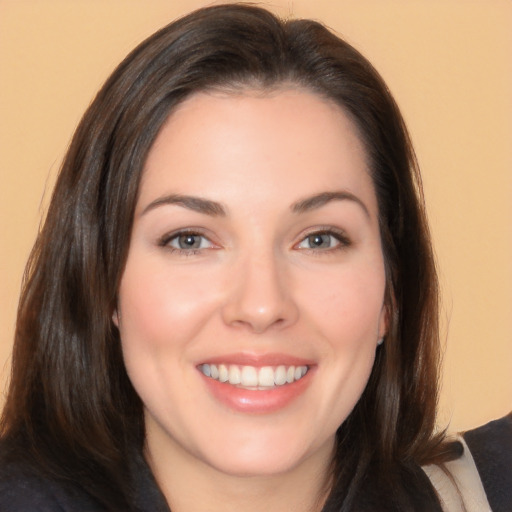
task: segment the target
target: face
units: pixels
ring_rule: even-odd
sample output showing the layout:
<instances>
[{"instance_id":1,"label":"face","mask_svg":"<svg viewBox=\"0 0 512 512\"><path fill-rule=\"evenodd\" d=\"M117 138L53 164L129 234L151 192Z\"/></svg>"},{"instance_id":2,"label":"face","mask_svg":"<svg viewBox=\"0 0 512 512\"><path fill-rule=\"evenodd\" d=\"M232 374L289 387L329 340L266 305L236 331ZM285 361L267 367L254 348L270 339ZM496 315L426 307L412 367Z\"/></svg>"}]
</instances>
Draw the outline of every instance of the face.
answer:
<instances>
[{"instance_id":1,"label":"face","mask_svg":"<svg viewBox=\"0 0 512 512\"><path fill-rule=\"evenodd\" d=\"M143 173L127 261L121 281L114 320L119 327L127 372L144 405L149 450L233 475L266 475L286 472L317 459L328 465L336 431L352 410L369 379L379 338L387 331L384 301L385 277L376 199L362 146L352 124L340 108L314 94L299 90L283 90L271 93L198 94L188 99L170 117L151 148Z\"/></svg>"}]
</instances>

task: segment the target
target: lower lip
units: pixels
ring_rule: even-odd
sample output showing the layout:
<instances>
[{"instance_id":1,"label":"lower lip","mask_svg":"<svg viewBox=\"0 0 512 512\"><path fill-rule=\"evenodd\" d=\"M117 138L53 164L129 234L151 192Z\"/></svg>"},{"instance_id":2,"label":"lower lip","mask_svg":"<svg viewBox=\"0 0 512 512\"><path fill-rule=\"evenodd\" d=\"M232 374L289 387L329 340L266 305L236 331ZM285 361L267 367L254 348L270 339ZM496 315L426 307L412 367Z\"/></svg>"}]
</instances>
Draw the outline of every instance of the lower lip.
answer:
<instances>
[{"instance_id":1,"label":"lower lip","mask_svg":"<svg viewBox=\"0 0 512 512\"><path fill-rule=\"evenodd\" d=\"M235 411L246 413L263 414L275 412L286 407L305 392L311 381L313 371L311 367L306 374L300 379L292 383L279 386L266 390L251 390L237 387L227 383L223 383L205 376L201 372L201 375L210 392L217 400Z\"/></svg>"}]
</instances>

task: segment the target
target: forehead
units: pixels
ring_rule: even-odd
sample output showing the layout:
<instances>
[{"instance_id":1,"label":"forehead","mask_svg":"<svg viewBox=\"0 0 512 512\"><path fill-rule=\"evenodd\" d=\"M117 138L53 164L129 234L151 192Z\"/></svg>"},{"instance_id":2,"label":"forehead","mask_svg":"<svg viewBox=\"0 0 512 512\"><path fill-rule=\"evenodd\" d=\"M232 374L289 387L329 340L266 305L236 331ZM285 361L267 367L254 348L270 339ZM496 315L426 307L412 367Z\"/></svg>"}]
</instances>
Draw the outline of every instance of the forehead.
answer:
<instances>
[{"instance_id":1,"label":"forehead","mask_svg":"<svg viewBox=\"0 0 512 512\"><path fill-rule=\"evenodd\" d=\"M361 196L368 201L373 202L373 187L368 170L366 155L354 124L341 107L317 94L298 88L285 88L271 91L249 90L234 93L219 91L195 94L183 102L168 118L149 152L143 173L139 201L145 203L158 193L177 193L202 195L220 201L230 196L257 195L271 197L279 186L284 202L289 195L290 202L298 196L335 189L346 189Z\"/></svg>"}]
</instances>

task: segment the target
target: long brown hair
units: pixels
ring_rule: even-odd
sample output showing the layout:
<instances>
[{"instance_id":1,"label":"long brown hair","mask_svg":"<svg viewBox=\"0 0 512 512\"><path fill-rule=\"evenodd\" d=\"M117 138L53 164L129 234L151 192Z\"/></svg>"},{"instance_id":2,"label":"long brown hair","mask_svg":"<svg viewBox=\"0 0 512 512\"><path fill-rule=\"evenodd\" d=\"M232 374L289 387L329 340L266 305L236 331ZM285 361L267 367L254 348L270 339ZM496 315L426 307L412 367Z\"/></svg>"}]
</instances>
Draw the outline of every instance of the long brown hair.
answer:
<instances>
[{"instance_id":1,"label":"long brown hair","mask_svg":"<svg viewBox=\"0 0 512 512\"><path fill-rule=\"evenodd\" d=\"M12 456L27 458L39 471L65 481L69 476L111 510L130 510L129 456L142 453L144 434L142 405L127 376L123 362L119 334L111 319L123 266L126 259L135 204L145 158L164 121L178 104L193 93L215 88L242 90L247 87L267 89L290 83L333 100L351 117L365 147L379 206L381 236L387 275L386 303L390 313L390 327L384 343L378 350L374 368L365 392L347 420L339 428L333 464L332 491L324 510L423 510L422 500L431 499L434 493L419 471L419 465L442 459L447 452L441 435L434 435L439 361L438 316L438 286L415 156L401 114L380 75L362 55L319 23L308 20L282 21L264 9L246 5L226 5L202 9L172 23L141 43L117 68L93 100L76 131L60 173L45 222L29 259L18 314L10 387L1 422L3 442Z\"/></svg>"}]
</instances>

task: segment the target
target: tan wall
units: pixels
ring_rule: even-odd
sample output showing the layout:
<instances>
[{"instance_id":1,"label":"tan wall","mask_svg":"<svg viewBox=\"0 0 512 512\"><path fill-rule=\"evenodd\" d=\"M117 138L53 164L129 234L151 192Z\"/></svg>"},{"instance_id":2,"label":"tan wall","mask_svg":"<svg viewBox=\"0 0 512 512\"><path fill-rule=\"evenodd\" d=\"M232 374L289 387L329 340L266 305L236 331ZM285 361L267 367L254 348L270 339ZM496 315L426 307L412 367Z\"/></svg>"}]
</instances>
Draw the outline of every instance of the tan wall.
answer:
<instances>
[{"instance_id":1,"label":"tan wall","mask_svg":"<svg viewBox=\"0 0 512 512\"><path fill-rule=\"evenodd\" d=\"M512 67L510 63L512 44L512 3L508 0L273 0L270 4L281 14L317 18L327 23L360 49L380 70L395 95L409 125L423 171L426 196L439 263L444 294L444 323L448 341L446 350L440 420L442 425L451 420L452 429L466 429L504 414L511 409L512 331ZM7 376L16 304L23 269L62 156L71 134L88 102L116 63L144 37L182 13L206 3L198 0L154 0L145 3L138 0L0 0L0 371L5 362L0 386Z\"/></svg>"}]
</instances>

